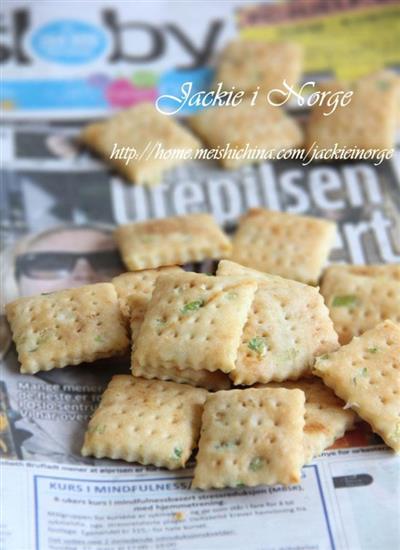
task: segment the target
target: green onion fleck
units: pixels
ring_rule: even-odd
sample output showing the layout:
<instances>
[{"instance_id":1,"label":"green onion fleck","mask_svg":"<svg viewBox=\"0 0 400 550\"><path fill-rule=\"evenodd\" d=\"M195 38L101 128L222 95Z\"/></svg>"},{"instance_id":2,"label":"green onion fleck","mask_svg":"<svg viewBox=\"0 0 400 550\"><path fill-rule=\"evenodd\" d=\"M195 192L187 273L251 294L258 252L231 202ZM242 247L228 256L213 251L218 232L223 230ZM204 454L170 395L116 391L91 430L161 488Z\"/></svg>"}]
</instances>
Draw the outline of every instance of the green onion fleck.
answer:
<instances>
[{"instance_id":1,"label":"green onion fleck","mask_svg":"<svg viewBox=\"0 0 400 550\"><path fill-rule=\"evenodd\" d=\"M250 470L254 472L259 471L264 465L264 459L261 457L256 457L252 459L249 466Z\"/></svg>"},{"instance_id":2,"label":"green onion fleck","mask_svg":"<svg viewBox=\"0 0 400 550\"><path fill-rule=\"evenodd\" d=\"M106 426L104 425L98 425L91 429L92 433L95 433L100 435L104 434L105 430L106 430Z\"/></svg>"},{"instance_id":3,"label":"green onion fleck","mask_svg":"<svg viewBox=\"0 0 400 550\"><path fill-rule=\"evenodd\" d=\"M376 347L371 347L373 348L368 348L367 351L372 354L374 354L378 352L378 348Z\"/></svg>"},{"instance_id":4,"label":"green onion fleck","mask_svg":"<svg viewBox=\"0 0 400 550\"><path fill-rule=\"evenodd\" d=\"M332 302L332 306L335 307L349 307L353 306L358 305L359 301L358 297L354 295L342 295L340 296L335 296Z\"/></svg>"},{"instance_id":5,"label":"green onion fleck","mask_svg":"<svg viewBox=\"0 0 400 550\"><path fill-rule=\"evenodd\" d=\"M182 311L180 312L185 314L192 311L196 311L200 309L200 308L204 306L204 300L200 299L192 302L187 303L181 310Z\"/></svg>"},{"instance_id":6,"label":"green onion fleck","mask_svg":"<svg viewBox=\"0 0 400 550\"><path fill-rule=\"evenodd\" d=\"M353 377L353 384L356 385L357 385L357 379L361 377L366 378L368 375L368 370L365 366L364 368L359 369L358 373Z\"/></svg>"},{"instance_id":7,"label":"green onion fleck","mask_svg":"<svg viewBox=\"0 0 400 550\"><path fill-rule=\"evenodd\" d=\"M95 337L95 341L99 343L104 343L105 340L104 339L101 335L98 335Z\"/></svg>"},{"instance_id":8,"label":"green onion fleck","mask_svg":"<svg viewBox=\"0 0 400 550\"><path fill-rule=\"evenodd\" d=\"M325 354L321 356L318 358L322 360L326 360L330 359L330 355L329 354Z\"/></svg>"},{"instance_id":9,"label":"green onion fleck","mask_svg":"<svg viewBox=\"0 0 400 550\"><path fill-rule=\"evenodd\" d=\"M48 330L46 329L40 333L40 335L36 342L37 347L38 346L49 341L53 335L53 331L52 330Z\"/></svg>"},{"instance_id":10,"label":"green onion fleck","mask_svg":"<svg viewBox=\"0 0 400 550\"><path fill-rule=\"evenodd\" d=\"M252 351L256 352L259 356L261 356L265 355L266 349L266 344L264 338L260 337L253 337L248 343L248 348Z\"/></svg>"},{"instance_id":11,"label":"green onion fleck","mask_svg":"<svg viewBox=\"0 0 400 550\"><path fill-rule=\"evenodd\" d=\"M175 447L173 453L174 460L175 459L180 459L182 456L183 451L182 450L180 447Z\"/></svg>"},{"instance_id":12,"label":"green onion fleck","mask_svg":"<svg viewBox=\"0 0 400 550\"><path fill-rule=\"evenodd\" d=\"M142 235L140 238L143 243L145 244L149 244L153 242L155 237L154 235Z\"/></svg>"},{"instance_id":13,"label":"green onion fleck","mask_svg":"<svg viewBox=\"0 0 400 550\"><path fill-rule=\"evenodd\" d=\"M380 80L376 82L378 89L384 91L390 88L391 87L391 83L387 81Z\"/></svg>"}]
</instances>

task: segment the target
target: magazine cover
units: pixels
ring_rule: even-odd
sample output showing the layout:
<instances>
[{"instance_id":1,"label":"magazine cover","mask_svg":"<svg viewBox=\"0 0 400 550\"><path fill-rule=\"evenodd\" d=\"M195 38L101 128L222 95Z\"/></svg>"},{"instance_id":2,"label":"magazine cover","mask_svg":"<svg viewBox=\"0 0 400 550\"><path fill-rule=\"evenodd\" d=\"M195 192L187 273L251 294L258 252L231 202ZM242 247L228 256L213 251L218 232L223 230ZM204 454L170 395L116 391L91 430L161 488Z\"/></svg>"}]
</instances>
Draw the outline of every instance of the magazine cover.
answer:
<instances>
[{"instance_id":1,"label":"magazine cover","mask_svg":"<svg viewBox=\"0 0 400 550\"><path fill-rule=\"evenodd\" d=\"M400 548L400 122L400 4L397 0L147 1L132 0L4 1L0 7L1 217L0 402L1 550L395 550Z\"/></svg>"}]
</instances>

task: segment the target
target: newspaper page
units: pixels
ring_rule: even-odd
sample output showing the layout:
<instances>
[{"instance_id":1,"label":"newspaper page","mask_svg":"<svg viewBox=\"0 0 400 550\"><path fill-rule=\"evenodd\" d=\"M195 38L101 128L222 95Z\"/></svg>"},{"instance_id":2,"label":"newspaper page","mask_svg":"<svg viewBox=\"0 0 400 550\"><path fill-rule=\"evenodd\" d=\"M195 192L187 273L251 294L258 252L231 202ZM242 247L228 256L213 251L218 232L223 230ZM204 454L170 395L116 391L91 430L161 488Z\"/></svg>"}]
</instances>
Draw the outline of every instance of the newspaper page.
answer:
<instances>
[{"instance_id":1,"label":"newspaper page","mask_svg":"<svg viewBox=\"0 0 400 550\"><path fill-rule=\"evenodd\" d=\"M133 186L77 145L75 139L84 121L168 90L175 90L184 77L177 68L183 65L200 88L210 81L214 57L228 39L241 32L279 31L270 21L290 21L291 13L270 15L265 10L282 7L286 2L253 5L241 2L204 2L201 9L193 2L92 2L77 3L7 2L3 5L2 34L4 123L1 129L2 171L1 198L1 322L0 443L2 496L0 546L6 550L164 549L307 550L393 550L400 547L400 460L363 421L302 470L301 484L286 487L279 485L205 491L190 490L194 461L185 469L173 472L155 467L81 457L80 450L87 423L112 375L129 373L129 358L123 357L22 376L4 311L4 304L16 298L110 279L124 270L111 233L117 224L197 212L210 212L229 234L235 230L239 216L253 206L332 219L339 227L329 262L362 263L400 263L400 146L396 147L393 158L378 165L368 162L312 163L304 167L300 161L270 161L232 171L223 170L213 161L191 162L168 172L160 186ZM380 26L393 2L340 3L362 38L373 10ZM55 47L70 25L85 43L86 55L100 55L86 62L57 63L47 55L82 55L74 47ZM400 66L392 41L381 63ZM216 265L207 262L186 267L209 273ZM337 11L323 14L335 26L343 15Z\"/></svg>"}]
</instances>

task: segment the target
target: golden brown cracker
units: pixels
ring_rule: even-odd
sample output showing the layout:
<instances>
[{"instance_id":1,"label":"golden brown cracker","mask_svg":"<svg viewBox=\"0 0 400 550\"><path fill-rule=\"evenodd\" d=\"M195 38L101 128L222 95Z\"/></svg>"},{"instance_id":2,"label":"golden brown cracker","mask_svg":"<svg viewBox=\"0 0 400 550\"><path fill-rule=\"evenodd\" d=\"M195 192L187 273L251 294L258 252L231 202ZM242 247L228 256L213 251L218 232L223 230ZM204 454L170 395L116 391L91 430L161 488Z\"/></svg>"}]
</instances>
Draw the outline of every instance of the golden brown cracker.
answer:
<instances>
[{"instance_id":1,"label":"golden brown cracker","mask_svg":"<svg viewBox=\"0 0 400 550\"><path fill-rule=\"evenodd\" d=\"M177 158L173 156L157 158L154 148L160 145L161 149L166 150L175 149L185 151L195 150L200 146L199 142L187 129L180 125L171 117L158 112L151 103L141 103L141 104L119 112L105 121L90 124L84 128L80 136L80 141L101 156L131 182L139 184L152 184L159 183L165 171L184 162L182 157ZM120 152L116 152L117 148Z\"/></svg>"},{"instance_id":2,"label":"golden brown cracker","mask_svg":"<svg viewBox=\"0 0 400 550\"><path fill-rule=\"evenodd\" d=\"M229 372L235 368L235 363L242 333L256 289L256 283L235 277L216 277L192 273L183 272L172 275L160 275L157 280L151 301L148 306L145 317L140 329L133 354L133 372L136 364L142 368L156 368L160 366L167 368L190 369Z\"/></svg>"},{"instance_id":3,"label":"golden brown cracker","mask_svg":"<svg viewBox=\"0 0 400 550\"><path fill-rule=\"evenodd\" d=\"M330 446L347 431L353 428L357 418L357 414L350 409L344 409L345 403L335 395L333 391L325 385L321 380L316 377L311 377L292 382L286 382L275 384L270 384L266 387L283 387L287 389L299 389L305 393L305 414L304 437L305 464L311 462L313 458L319 456L324 450Z\"/></svg>"},{"instance_id":4,"label":"golden brown cracker","mask_svg":"<svg viewBox=\"0 0 400 550\"><path fill-rule=\"evenodd\" d=\"M352 341L335 352L318 358L314 367L314 373L318 376L363 419L371 425L372 429L382 437L386 443L399 453L400 447L400 326L388 320L367 331L361 337L355 337Z\"/></svg>"},{"instance_id":5,"label":"golden brown cracker","mask_svg":"<svg viewBox=\"0 0 400 550\"><path fill-rule=\"evenodd\" d=\"M144 316L147 305L150 300L154 288L155 282L160 273L170 273L182 270L177 266L164 267L133 272L124 273L112 279L112 284L115 286L118 296L122 313L126 322L130 322L132 339L136 336Z\"/></svg>"},{"instance_id":6,"label":"golden brown cracker","mask_svg":"<svg viewBox=\"0 0 400 550\"><path fill-rule=\"evenodd\" d=\"M394 145L399 96L397 83L391 81L387 79L362 79L349 85L334 82L323 84L323 92L343 90L354 92L350 102L345 106L339 106L327 116L325 113L329 111L326 103L312 107L306 130L306 149L312 148L315 143L321 149L332 149L336 143L338 148L380 149L391 149Z\"/></svg>"},{"instance_id":7,"label":"golden brown cracker","mask_svg":"<svg viewBox=\"0 0 400 550\"><path fill-rule=\"evenodd\" d=\"M22 373L34 373L92 361L101 358L110 357L127 351L129 344L115 289L111 283L98 283L68 290L54 292L49 294L17 299L6 306L6 312L18 353Z\"/></svg>"},{"instance_id":8,"label":"golden brown cracker","mask_svg":"<svg viewBox=\"0 0 400 550\"><path fill-rule=\"evenodd\" d=\"M156 380L146 380L127 375L115 375L103 395L100 403L89 423L81 453L85 456L93 455L97 458L123 459L129 462L138 462L145 465L149 464L170 469L176 469L184 467L198 441L203 405L207 396L206 390L186 385Z\"/></svg>"},{"instance_id":9,"label":"golden brown cracker","mask_svg":"<svg viewBox=\"0 0 400 550\"><path fill-rule=\"evenodd\" d=\"M316 356L335 350L338 346L337 336L322 297L316 288L294 281L256 271L223 259L218 265L217 275L254 277L258 286L244 330L235 369L229 374L235 385L251 385L257 382L279 381L298 378L308 374Z\"/></svg>"},{"instance_id":10,"label":"golden brown cracker","mask_svg":"<svg viewBox=\"0 0 400 550\"><path fill-rule=\"evenodd\" d=\"M332 319L341 344L346 344L355 336L359 336L385 319L390 319L396 322L400 323L400 282L386 277L372 277L352 274L343 270L331 269L326 272L322 281L321 292L330 311L330 315Z\"/></svg>"},{"instance_id":11,"label":"golden brown cracker","mask_svg":"<svg viewBox=\"0 0 400 550\"><path fill-rule=\"evenodd\" d=\"M300 483L300 473L304 460L303 432L304 424L304 392L297 390L275 389L268 388L224 391L209 395L204 407L199 445L192 487L202 489L282 483L286 485Z\"/></svg>"},{"instance_id":12,"label":"golden brown cracker","mask_svg":"<svg viewBox=\"0 0 400 550\"><path fill-rule=\"evenodd\" d=\"M198 262L208 258L219 258L228 256L231 251L231 244L228 238L218 226L210 214L192 214L184 216L179 216L118 226L115 232L115 237L124 262L128 269L133 271L192 262Z\"/></svg>"},{"instance_id":13,"label":"golden brown cracker","mask_svg":"<svg viewBox=\"0 0 400 550\"><path fill-rule=\"evenodd\" d=\"M301 216L258 208L253 208L241 217L237 231L233 239L233 251L231 257L233 261L254 269L311 284L316 284L334 241L336 229L334 223L323 219Z\"/></svg>"},{"instance_id":14,"label":"golden brown cracker","mask_svg":"<svg viewBox=\"0 0 400 550\"><path fill-rule=\"evenodd\" d=\"M283 149L289 149L300 146L303 141L302 131L296 121L287 115L283 109L272 106L266 102L259 102L252 105L246 100L237 106L225 106L206 109L190 118L189 123L193 130L203 139L210 149L226 149L226 153L218 158L219 162L226 168L232 169L248 164L265 160L264 151ZM255 153L250 152L251 148ZM229 143L229 152L227 149Z\"/></svg>"},{"instance_id":15,"label":"golden brown cracker","mask_svg":"<svg viewBox=\"0 0 400 550\"><path fill-rule=\"evenodd\" d=\"M230 90L233 85L236 90L242 90L246 92L251 92L259 89L265 94L276 88L282 89L284 80L290 85L294 87L297 83L301 74L303 56L302 47L298 43L284 42L269 42L258 40L251 40L235 39L228 43L219 57L214 83L214 88L221 81L224 88Z\"/></svg>"}]
</instances>

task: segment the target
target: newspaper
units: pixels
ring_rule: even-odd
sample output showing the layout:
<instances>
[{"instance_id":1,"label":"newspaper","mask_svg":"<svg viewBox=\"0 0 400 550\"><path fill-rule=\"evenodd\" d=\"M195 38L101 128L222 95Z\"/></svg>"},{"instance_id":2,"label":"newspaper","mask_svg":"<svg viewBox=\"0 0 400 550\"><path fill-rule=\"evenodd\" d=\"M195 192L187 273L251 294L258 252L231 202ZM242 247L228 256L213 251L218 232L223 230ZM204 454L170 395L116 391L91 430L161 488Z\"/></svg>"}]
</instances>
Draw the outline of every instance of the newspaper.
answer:
<instances>
[{"instance_id":1,"label":"newspaper","mask_svg":"<svg viewBox=\"0 0 400 550\"><path fill-rule=\"evenodd\" d=\"M0 443L2 490L1 547L8 550L163 549L312 550L317 549L376 550L400 548L400 461L363 422L303 470L301 485L247 488L200 492L190 490L193 462L185 469L177 472L79 456L86 424L112 374L129 372L129 358L115 358L81 366L39 373L34 376L20 375L16 352L3 314L0 327L1 374L0 391ZM338 225L338 236L329 261L335 262L369 263L400 262L400 146L392 159L377 166L364 162L310 164L307 168L295 161L266 162L232 171L221 170L214 162L193 162L168 172L161 185L149 188L129 185L101 162L77 147L73 139L81 129L83 112L89 118L111 106L84 110L83 106L35 105L13 114L0 131L3 166L1 193L1 266L2 314L5 301L24 296L108 279L124 270L110 233L115 224L200 211L212 213L228 233L234 231L239 215L255 206L334 219ZM217 19L223 31L211 49L214 53L235 32L234 15L240 8L239 2L209 3L195 13L180 4L139 4L89 2L77 19L95 20L105 9L113 10L126 23L128 15L146 25L176 25L199 44ZM67 16L65 5L35 3L22 6L35 33L37 25ZM158 61L158 72L183 61L176 51ZM29 74L29 65L23 78L49 73L47 64ZM67 66L61 69L66 79L82 69ZM187 267L208 272L214 268L207 263ZM9 4L7 18L15 17L17 1ZM101 71L111 70L104 62Z\"/></svg>"}]
</instances>

